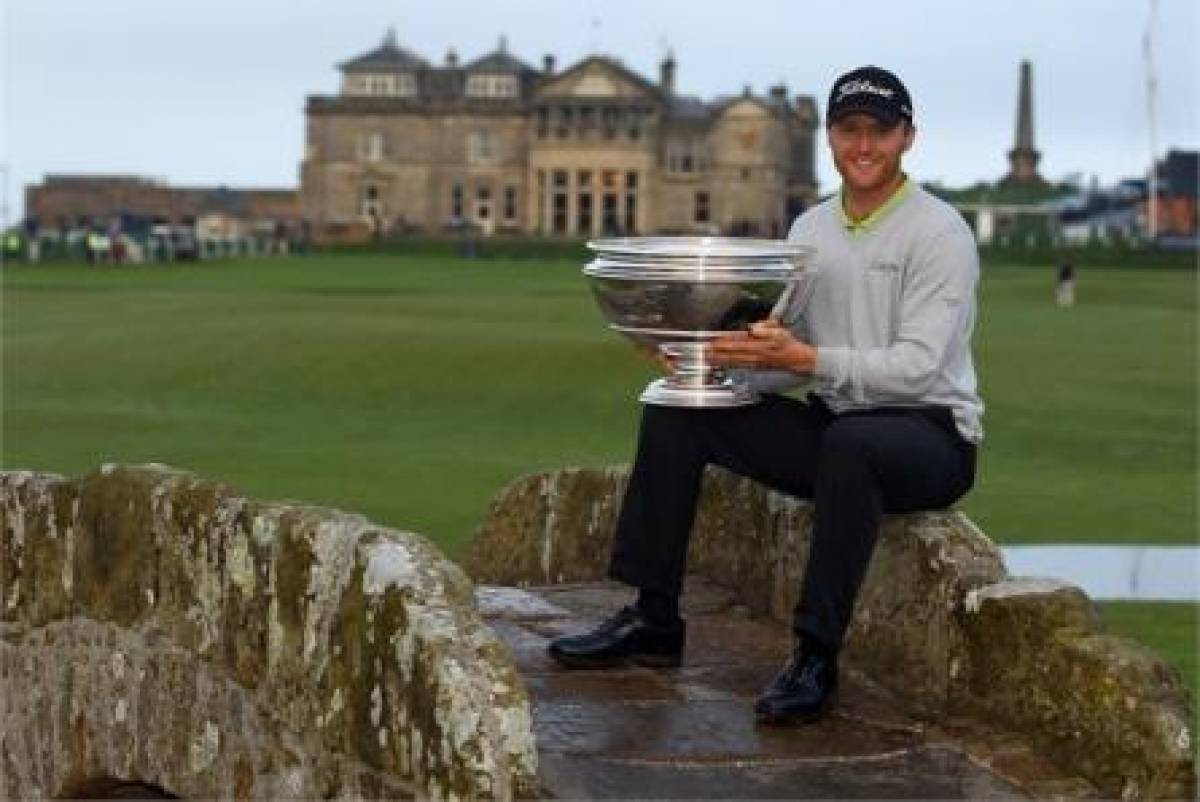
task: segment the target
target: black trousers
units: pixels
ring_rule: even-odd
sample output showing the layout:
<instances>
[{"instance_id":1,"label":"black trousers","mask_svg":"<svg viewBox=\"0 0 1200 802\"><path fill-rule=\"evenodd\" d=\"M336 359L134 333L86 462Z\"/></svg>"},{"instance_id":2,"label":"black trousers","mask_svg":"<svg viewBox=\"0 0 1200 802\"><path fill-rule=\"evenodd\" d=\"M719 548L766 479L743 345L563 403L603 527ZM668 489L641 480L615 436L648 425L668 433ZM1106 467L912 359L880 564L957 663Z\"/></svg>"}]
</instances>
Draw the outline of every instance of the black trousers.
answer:
<instances>
[{"instance_id":1,"label":"black trousers","mask_svg":"<svg viewBox=\"0 0 1200 802\"><path fill-rule=\"evenodd\" d=\"M635 460L618 522L609 576L644 590L677 598L681 591L688 546L704 467L714 463L782 492L814 501L813 541L793 624L797 635L809 635L835 649L841 645L877 537L882 514L947 507L970 489L975 475L975 447L958 434L949 409L937 407L893 407L835 414L813 395L805 403L789 397L769 396L759 405L728 409L693 409L648 405L644 407Z\"/></svg>"}]
</instances>

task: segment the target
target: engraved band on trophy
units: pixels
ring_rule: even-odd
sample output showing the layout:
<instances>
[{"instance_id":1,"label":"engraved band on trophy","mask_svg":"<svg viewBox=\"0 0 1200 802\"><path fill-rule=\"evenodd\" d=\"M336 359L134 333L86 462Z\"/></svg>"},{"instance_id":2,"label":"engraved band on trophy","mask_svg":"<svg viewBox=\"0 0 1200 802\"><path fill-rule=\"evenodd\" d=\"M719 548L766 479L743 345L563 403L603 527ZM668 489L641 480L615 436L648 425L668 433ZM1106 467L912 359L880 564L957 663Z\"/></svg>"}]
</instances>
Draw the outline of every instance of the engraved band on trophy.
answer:
<instances>
[{"instance_id":1,"label":"engraved band on trophy","mask_svg":"<svg viewBox=\"0 0 1200 802\"><path fill-rule=\"evenodd\" d=\"M601 239L587 243L595 258L584 268L599 306L610 326L640 344L656 348L669 357L675 368L672 374L651 382L639 399L646 404L707 408L735 407L759 402L757 394L719 367L706 363L704 351L705 343L767 317L785 292L789 292L788 307L803 309L813 282L802 281L813 250L804 246L777 240L707 237L638 237Z\"/></svg>"}]
</instances>

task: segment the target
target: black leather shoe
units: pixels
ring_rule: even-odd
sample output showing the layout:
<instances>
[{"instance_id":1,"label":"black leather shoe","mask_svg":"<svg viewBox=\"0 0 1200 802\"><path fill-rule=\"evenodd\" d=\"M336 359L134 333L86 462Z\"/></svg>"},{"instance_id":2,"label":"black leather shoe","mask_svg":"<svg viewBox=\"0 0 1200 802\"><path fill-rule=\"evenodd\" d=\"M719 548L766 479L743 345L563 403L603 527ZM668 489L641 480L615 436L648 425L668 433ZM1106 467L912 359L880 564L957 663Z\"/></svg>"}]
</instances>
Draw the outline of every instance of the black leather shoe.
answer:
<instances>
[{"instance_id":1,"label":"black leather shoe","mask_svg":"<svg viewBox=\"0 0 1200 802\"><path fill-rule=\"evenodd\" d=\"M549 646L549 655L566 668L602 668L615 666L629 661L653 667L672 667L681 665L686 633L686 626L681 620L674 626L659 626L648 623L636 607L627 606L592 630L581 634L556 638Z\"/></svg>"},{"instance_id":2,"label":"black leather shoe","mask_svg":"<svg viewBox=\"0 0 1200 802\"><path fill-rule=\"evenodd\" d=\"M798 652L773 680L755 704L756 717L759 723L784 726L811 723L824 715L836 700L838 684L838 669L836 656L826 655L806 655Z\"/></svg>"}]
</instances>

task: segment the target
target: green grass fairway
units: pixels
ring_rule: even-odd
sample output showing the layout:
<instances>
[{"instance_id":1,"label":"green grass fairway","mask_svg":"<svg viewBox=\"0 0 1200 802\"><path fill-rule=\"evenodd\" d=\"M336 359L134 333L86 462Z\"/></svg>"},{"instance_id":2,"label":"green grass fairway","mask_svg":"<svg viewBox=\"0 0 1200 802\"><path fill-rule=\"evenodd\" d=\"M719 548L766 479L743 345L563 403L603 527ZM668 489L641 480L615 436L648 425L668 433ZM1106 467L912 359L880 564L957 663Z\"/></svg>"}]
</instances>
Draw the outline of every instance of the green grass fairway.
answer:
<instances>
[{"instance_id":1,"label":"green grass fairway","mask_svg":"<svg viewBox=\"0 0 1200 802\"><path fill-rule=\"evenodd\" d=\"M635 396L653 371L601 322L575 262L492 261L342 255L284 260L94 269L78 266L7 267L3 279L3 465L78 474L106 461L161 461L224 480L255 496L299 498L361 511L383 523L425 531L454 555L469 536L492 494L518 474L570 464L597 464L628 460L638 411ZM991 536L1005 542L1193 542L1196 534L1196 273L1179 271L1082 271L1077 308L1060 310L1052 304L1052 270L1002 267L985 271L977 348L988 415L979 484L964 506Z\"/></svg>"},{"instance_id":2,"label":"green grass fairway","mask_svg":"<svg viewBox=\"0 0 1200 802\"><path fill-rule=\"evenodd\" d=\"M1196 275L1195 271L1111 270L1080 271L1077 307L1058 309L1051 301L1053 279L1050 269L996 267L985 270L976 350L984 399L986 438L979 481L964 507L992 537L1004 542L1088 542L1180 544L1195 543L1197 534L1197 372Z\"/></svg>"},{"instance_id":3,"label":"green grass fairway","mask_svg":"<svg viewBox=\"0 0 1200 802\"><path fill-rule=\"evenodd\" d=\"M636 395L654 371L604 326L574 261L461 261L433 256L342 255L188 265L90 269L82 266L7 266L3 274L3 416L0 465L79 475L107 461L167 463L221 480L254 497L300 499L361 512L379 522L426 533L454 556L462 549L495 492L517 475L566 465L623 462L629 458L638 415ZM1196 538L1196 272L1081 270L1078 307L1060 310L1052 304L1052 268L993 267L985 271L977 346L988 430L979 482L964 506L985 531L1001 542L1191 543ZM1122 612L1159 609L1160 605L1119 607L1117 629L1131 630L1194 675L1196 643L1166 617Z\"/></svg>"},{"instance_id":4,"label":"green grass fairway","mask_svg":"<svg viewBox=\"0 0 1200 802\"><path fill-rule=\"evenodd\" d=\"M80 473L107 461L160 461L223 480L252 496L296 498L356 510L387 524L422 531L455 554L477 525L492 494L519 474L571 464L626 460L637 413L634 393L650 371L601 326L576 265L359 257L300 259L92 270L82 267L7 268L4 310L3 465Z\"/></svg>"}]
</instances>

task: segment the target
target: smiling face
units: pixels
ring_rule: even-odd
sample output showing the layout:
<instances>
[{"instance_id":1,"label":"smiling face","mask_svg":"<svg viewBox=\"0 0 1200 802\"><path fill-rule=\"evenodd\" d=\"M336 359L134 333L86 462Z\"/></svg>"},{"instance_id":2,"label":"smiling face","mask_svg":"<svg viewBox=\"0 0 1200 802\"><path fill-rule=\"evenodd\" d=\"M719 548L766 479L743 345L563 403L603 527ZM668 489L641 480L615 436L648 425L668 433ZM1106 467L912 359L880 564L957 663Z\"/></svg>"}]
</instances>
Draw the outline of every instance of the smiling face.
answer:
<instances>
[{"instance_id":1,"label":"smiling face","mask_svg":"<svg viewBox=\"0 0 1200 802\"><path fill-rule=\"evenodd\" d=\"M865 113L851 113L832 122L828 128L829 143L836 168L842 177L845 191L850 197L870 204L876 201L881 204L902 181L901 156L912 144L916 131L910 124L901 122L889 127L873 116Z\"/></svg>"}]
</instances>

